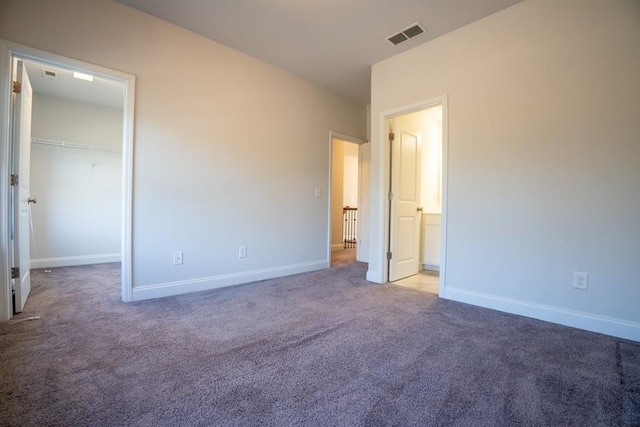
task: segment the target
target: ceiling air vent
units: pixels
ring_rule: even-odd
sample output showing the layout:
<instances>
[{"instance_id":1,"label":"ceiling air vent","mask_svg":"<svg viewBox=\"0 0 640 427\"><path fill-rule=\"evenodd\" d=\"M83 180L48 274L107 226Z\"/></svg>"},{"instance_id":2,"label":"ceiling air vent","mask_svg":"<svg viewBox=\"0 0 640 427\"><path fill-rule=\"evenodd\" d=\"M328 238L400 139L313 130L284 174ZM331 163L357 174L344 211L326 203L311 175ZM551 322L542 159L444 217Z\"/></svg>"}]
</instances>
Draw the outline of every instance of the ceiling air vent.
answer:
<instances>
[{"instance_id":1,"label":"ceiling air vent","mask_svg":"<svg viewBox=\"0 0 640 427\"><path fill-rule=\"evenodd\" d=\"M49 80L55 80L57 79L57 75L56 71L46 69L42 68L44 69L41 69L42 73L42 77Z\"/></svg>"},{"instance_id":2,"label":"ceiling air vent","mask_svg":"<svg viewBox=\"0 0 640 427\"><path fill-rule=\"evenodd\" d=\"M426 29L419 23L415 23L415 24L405 29L400 32L389 37L386 39L394 45L397 45L403 42L426 32Z\"/></svg>"}]
</instances>

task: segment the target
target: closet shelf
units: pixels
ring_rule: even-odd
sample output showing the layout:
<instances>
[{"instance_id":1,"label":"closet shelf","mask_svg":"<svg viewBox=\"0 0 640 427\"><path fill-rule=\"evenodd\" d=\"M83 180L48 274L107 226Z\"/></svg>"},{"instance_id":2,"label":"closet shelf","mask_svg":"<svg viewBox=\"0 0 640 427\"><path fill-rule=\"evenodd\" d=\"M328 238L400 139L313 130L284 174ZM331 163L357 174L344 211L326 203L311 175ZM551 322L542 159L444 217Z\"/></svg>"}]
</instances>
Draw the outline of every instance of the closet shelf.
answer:
<instances>
[{"instance_id":1,"label":"closet shelf","mask_svg":"<svg viewBox=\"0 0 640 427\"><path fill-rule=\"evenodd\" d=\"M54 146L69 148L81 149L93 151L110 152L116 153L120 151L117 148L94 145L91 145L69 142L37 138L32 138L32 143L36 144Z\"/></svg>"}]
</instances>

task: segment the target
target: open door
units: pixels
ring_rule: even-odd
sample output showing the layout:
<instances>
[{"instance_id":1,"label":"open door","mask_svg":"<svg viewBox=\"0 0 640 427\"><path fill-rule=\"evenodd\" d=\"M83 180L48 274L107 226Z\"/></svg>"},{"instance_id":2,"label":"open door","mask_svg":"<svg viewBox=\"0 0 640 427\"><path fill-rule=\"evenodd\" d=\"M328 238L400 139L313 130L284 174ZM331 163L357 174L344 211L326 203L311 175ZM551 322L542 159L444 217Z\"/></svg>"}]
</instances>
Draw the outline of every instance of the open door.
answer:
<instances>
[{"instance_id":1,"label":"open door","mask_svg":"<svg viewBox=\"0 0 640 427\"><path fill-rule=\"evenodd\" d=\"M35 201L30 198L29 185L30 165L31 128L32 98L33 94L31 85L23 62L16 59L16 80L13 88L15 95L13 122L12 190L13 216L12 225L13 247L13 255L12 272L14 292L14 313L22 312L30 291L30 203Z\"/></svg>"},{"instance_id":2,"label":"open door","mask_svg":"<svg viewBox=\"0 0 640 427\"><path fill-rule=\"evenodd\" d=\"M359 175L358 180L358 195L359 199L358 208L358 225L357 229L358 237L358 242L356 248L356 260L362 262L369 262L369 227L370 205L370 177L371 155L371 143L367 142L359 145L358 168Z\"/></svg>"},{"instance_id":3,"label":"open door","mask_svg":"<svg viewBox=\"0 0 640 427\"><path fill-rule=\"evenodd\" d=\"M412 130L398 118L390 122L391 164L390 225L390 242L389 281L394 281L417 274L419 270L420 260L420 237L422 210L420 202L421 137L418 132Z\"/></svg>"}]
</instances>

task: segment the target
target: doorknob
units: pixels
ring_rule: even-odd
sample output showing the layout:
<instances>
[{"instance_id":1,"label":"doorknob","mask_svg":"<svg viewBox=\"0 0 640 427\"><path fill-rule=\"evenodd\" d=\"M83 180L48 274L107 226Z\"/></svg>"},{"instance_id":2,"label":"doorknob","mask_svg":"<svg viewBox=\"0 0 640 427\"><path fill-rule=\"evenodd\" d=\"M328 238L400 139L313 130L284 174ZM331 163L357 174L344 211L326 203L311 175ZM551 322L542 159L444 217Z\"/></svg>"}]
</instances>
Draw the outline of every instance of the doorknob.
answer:
<instances>
[{"instance_id":1,"label":"doorknob","mask_svg":"<svg viewBox=\"0 0 640 427\"><path fill-rule=\"evenodd\" d=\"M423 212L423 207L419 206L421 207L417 207L417 212Z\"/></svg>"},{"instance_id":2,"label":"doorknob","mask_svg":"<svg viewBox=\"0 0 640 427\"><path fill-rule=\"evenodd\" d=\"M32 203L35 204L37 203L37 199L35 198L28 198L28 203Z\"/></svg>"}]
</instances>

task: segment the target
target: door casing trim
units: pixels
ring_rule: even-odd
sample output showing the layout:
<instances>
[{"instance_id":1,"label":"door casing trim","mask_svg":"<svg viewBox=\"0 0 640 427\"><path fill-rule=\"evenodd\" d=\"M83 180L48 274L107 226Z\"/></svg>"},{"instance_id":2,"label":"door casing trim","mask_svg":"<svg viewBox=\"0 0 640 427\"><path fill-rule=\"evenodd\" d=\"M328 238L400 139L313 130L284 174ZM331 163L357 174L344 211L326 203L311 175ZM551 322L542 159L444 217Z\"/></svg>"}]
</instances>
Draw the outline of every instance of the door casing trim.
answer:
<instances>
[{"instance_id":1,"label":"door casing trim","mask_svg":"<svg viewBox=\"0 0 640 427\"><path fill-rule=\"evenodd\" d=\"M379 143L382 148L381 153L383 158L377 166L382 169L380 175L382 184L379 189L378 197L385 202L380 206L383 226L381 244L377 247L370 251L370 256L377 256L383 269L378 273L379 277L373 277L373 271L367 272L367 280L383 283L388 282L389 274L389 265L386 259L386 254L390 250L390 229L389 225L390 213L389 203L386 203L387 196L391 190L390 185L391 170L390 157L391 146L386 131L389 125L389 121L397 117L409 114L438 105L442 105L442 194L441 253L439 291L439 295L443 297L446 284L446 258L447 236L448 188L448 96L444 95L435 97L381 112L379 116Z\"/></svg>"},{"instance_id":2,"label":"door casing trim","mask_svg":"<svg viewBox=\"0 0 640 427\"><path fill-rule=\"evenodd\" d=\"M11 123L11 97L12 63L14 58L32 60L94 75L124 83L122 154L122 206L121 210L122 300L126 302L132 301L132 228L134 117L135 85L135 76L133 75L29 47L5 40L0 40L0 202L4 207L0 213L0 320L9 320L12 316L10 265L12 250L11 246L9 206L9 182Z\"/></svg>"}]
</instances>

